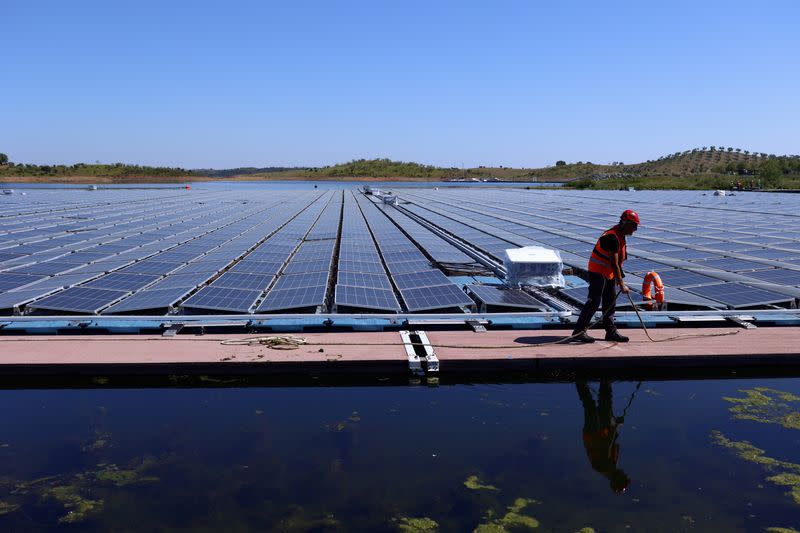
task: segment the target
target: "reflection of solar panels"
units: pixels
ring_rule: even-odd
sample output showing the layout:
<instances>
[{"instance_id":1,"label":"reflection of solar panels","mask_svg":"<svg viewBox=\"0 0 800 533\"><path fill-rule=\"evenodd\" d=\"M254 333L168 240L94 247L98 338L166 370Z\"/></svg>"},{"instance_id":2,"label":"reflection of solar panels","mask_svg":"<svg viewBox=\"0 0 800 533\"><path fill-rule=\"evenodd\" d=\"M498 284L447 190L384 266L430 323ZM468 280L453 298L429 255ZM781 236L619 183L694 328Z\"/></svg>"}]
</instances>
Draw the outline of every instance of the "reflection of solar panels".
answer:
<instances>
[{"instance_id":1,"label":"reflection of solar panels","mask_svg":"<svg viewBox=\"0 0 800 533\"><path fill-rule=\"evenodd\" d=\"M686 291L714 300L718 301L732 308L748 307L787 302L792 300L792 298L778 293L763 289L751 287L737 283L721 283L714 285L709 285L687 288Z\"/></svg>"},{"instance_id":2,"label":"reflection of solar panels","mask_svg":"<svg viewBox=\"0 0 800 533\"><path fill-rule=\"evenodd\" d=\"M527 309L532 309L542 311L546 310L547 306L532 296L520 289L503 288L486 285L467 285L466 287L478 300L484 306L509 307ZM485 308L482 312L486 312Z\"/></svg>"}]
</instances>

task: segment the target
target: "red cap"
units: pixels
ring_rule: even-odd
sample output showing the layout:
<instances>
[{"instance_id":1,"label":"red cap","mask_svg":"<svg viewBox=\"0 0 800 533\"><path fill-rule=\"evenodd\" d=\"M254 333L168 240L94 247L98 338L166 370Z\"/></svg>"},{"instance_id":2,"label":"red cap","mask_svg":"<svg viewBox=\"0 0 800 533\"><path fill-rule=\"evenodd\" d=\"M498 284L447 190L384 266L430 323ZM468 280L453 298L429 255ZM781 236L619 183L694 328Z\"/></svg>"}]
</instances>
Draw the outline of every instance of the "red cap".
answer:
<instances>
[{"instance_id":1,"label":"red cap","mask_svg":"<svg viewBox=\"0 0 800 533\"><path fill-rule=\"evenodd\" d=\"M635 211L631 210L625 210L620 217L620 221L625 221L632 222L638 225L640 224L640 220L638 215Z\"/></svg>"}]
</instances>

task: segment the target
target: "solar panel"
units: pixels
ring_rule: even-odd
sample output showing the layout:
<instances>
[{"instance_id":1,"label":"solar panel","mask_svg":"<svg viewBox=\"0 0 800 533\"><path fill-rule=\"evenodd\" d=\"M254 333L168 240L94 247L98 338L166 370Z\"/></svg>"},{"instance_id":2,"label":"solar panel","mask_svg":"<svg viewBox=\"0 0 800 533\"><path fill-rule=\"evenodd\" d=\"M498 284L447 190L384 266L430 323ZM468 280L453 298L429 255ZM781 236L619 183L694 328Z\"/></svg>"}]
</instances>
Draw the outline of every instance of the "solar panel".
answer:
<instances>
[{"instance_id":1,"label":"solar panel","mask_svg":"<svg viewBox=\"0 0 800 533\"><path fill-rule=\"evenodd\" d=\"M345 261L339 260L339 271L355 272L379 274L385 274L385 271L381 263L377 262L367 262Z\"/></svg>"},{"instance_id":2,"label":"solar panel","mask_svg":"<svg viewBox=\"0 0 800 533\"><path fill-rule=\"evenodd\" d=\"M258 290L249 290L208 286L203 288L184 302L181 307L188 308L196 308L217 310L243 312L247 312L259 296L262 291Z\"/></svg>"},{"instance_id":3,"label":"solar panel","mask_svg":"<svg viewBox=\"0 0 800 533\"><path fill-rule=\"evenodd\" d=\"M257 312L265 312L301 308L314 307L324 305L327 291L327 285L319 285L317 286L308 286L283 290L271 290L266 296L257 309Z\"/></svg>"},{"instance_id":4,"label":"solar panel","mask_svg":"<svg viewBox=\"0 0 800 533\"><path fill-rule=\"evenodd\" d=\"M335 290L335 303L339 306L379 310L398 311L402 310L392 290L366 287L356 287L337 284Z\"/></svg>"},{"instance_id":5,"label":"solar panel","mask_svg":"<svg viewBox=\"0 0 800 533\"><path fill-rule=\"evenodd\" d=\"M789 302L794 298L779 293L763 289L748 286L737 283L720 283L720 284L695 287L684 289L687 291L714 300L718 301L732 308L747 307L779 303Z\"/></svg>"},{"instance_id":6,"label":"solar panel","mask_svg":"<svg viewBox=\"0 0 800 533\"><path fill-rule=\"evenodd\" d=\"M28 306L30 308L93 314L124 296L127 292L104 289L81 287L72 287L59 292L51 296L46 297Z\"/></svg>"},{"instance_id":7,"label":"solar panel","mask_svg":"<svg viewBox=\"0 0 800 533\"><path fill-rule=\"evenodd\" d=\"M734 258L720 258L722 259L709 260L695 263L701 268L706 267L710 267L728 271L730 272L750 270L770 268L770 265L767 265L753 261Z\"/></svg>"},{"instance_id":8,"label":"solar panel","mask_svg":"<svg viewBox=\"0 0 800 533\"><path fill-rule=\"evenodd\" d=\"M22 289L15 291L0 293L0 309L11 309L43 295L48 292L37 289L29 289Z\"/></svg>"},{"instance_id":9,"label":"solar panel","mask_svg":"<svg viewBox=\"0 0 800 533\"><path fill-rule=\"evenodd\" d=\"M661 254L673 259L680 259L684 260L697 259L702 259L718 257L720 255L714 252L710 252L692 249L687 249L685 250L677 251Z\"/></svg>"},{"instance_id":10,"label":"solar panel","mask_svg":"<svg viewBox=\"0 0 800 533\"><path fill-rule=\"evenodd\" d=\"M695 285L711 284L721 282L716 278L695 272L687 270L671 269L673 270L663 270L658 272L665 286L670 287L685 287Z\"/></svg>"},{"instance_id":11,"label":"solar panel","mask_svg":"<svg viewBox=\"0 0 800 533\"><path fill-rule=\"evenodd\" d=\"M326 271L321 272L312 272L303 274L285 275L278 278L278 280L272 290L280 290L300 288L312 286L327 286L329 273Z\"/></svg>"},{"instance_id":12,"label":"solar panel","mask_svg":"<svg viewBox=\"0 0 800 533\"><path fill-rule=\"evenodd\" d=\"M110 314L137 311L142 311L167 308L173 304L190 291L192 287L172 287L168 288L156 288L144 290L133 294L114 305L103 311L102 314Z\"/></svg>"},{"instance_id":13,"label":"solar panel","mask_svg":"<svg viewBox=\"0 0 800 533\"><path fill-rule=\"evenodd\" d=\"M16 268L10 272L37 275L52 275L73 270L81 266L76 264L57 261L49 261Z\"/></svg>"},{"instance_id":14,"label":"solar panel","mask_svg":"<svg viewBox=\"0 0 800 533\"><path fill-rule=\"evenodd\" d=\"M133 264L121 270L121 272L135 274L144 274L163 275L176 270L182 266L181 263L165 262L161 262L153 260L145 260Z\"/></svg>"},{"instance_id":15,"label":"solar panel","mask_svg":"<svg viewBox=\"0 0 800 533\"><path fill-rule=\"evenodd\" d=\"M128 292L135 291L151 283L159 278L159 276L153 275L130 274L124 273L111 273L96 279L82 286L89 287L118 290Z\"/></svg>"},{"instance_id":16,"label":"solar panel","mask_svg":"<svg viewBox=\"0 0 800 533\"><path fill-rule=\"evenodd\" d=\"M413 312L418 311L442 308L449 308L465 306L470 306L475 303L458 287L452 284L446 285L400 290L401 295L409 311Z\"/></svg>"},{"instance_id":17,"label":"solar panel","mask_svg":"<svg viewBox=\"0 0 800 533\"><path fill-rule=\"evenodd\" d=\"M224 287L240 289L246 289L262 291L270 284L274 277L272 274L256 274L232 272L227 272L212 282L211 287Z\"/></svg>"},{"instance_id":18,"label":"solar panel","mask_svg":"<svg viewBox=\"0 0 800 533\"><path fill-rule=\"evenodd\" d=\"M355 272L340 271L338 273L338 284L357 287L366 287L386 289L392 290L392 286L388 278L385 274L375 274Z\"/></svg>"},{"instance_id":19,"label":"solar panel","mask_svg":"<svg viewBox=\"0 0 800 533\"><path fill-rule=\"evenodd\" d=\"M193 288L200 285L213 275L213 273L204 272L194 273L188 273L184 274L179 271L177 273L171 274L146 289L149 290L179 288Z\"/></svg>"},{"instance_id":20,"label":"solar panel","mask_svg":"<svg viewBox=\"0 0 800 533\"><path fill-rule=\"evenodd\" d=\"M330 268L330 257L326 260L318 261L293 261L288 264L284 270L284 274L298 274L314 272L328 272Z\"/></svg>"},{"instance_id":21,"label":"solar panel","mask_svg":"<svg viewBox=\"0 0 800 533\"><path fill-rule=\"evenodd\" d=\"M275 275L283 265L282 263L274 262L254 261L250 261L245 258L230 268L228 272L263 274Z\"/></svg>"},{"instance_id":22,"label":"solar panel","mask_svg":"<svg viewBox=\"0 0 800 533\"><path fill-rule=\"evenodd\" d=\"M399 274L393 275L393 279L397 287L401 290L409 288L414 288L444 285L451 283L449 279L440 271L431 269L418 272L414 272L405 274Z\"/></svg>"},{"instance_id":23,"label":"solar panel","mask_svg":"<svg viewBox=\"0 0 800 533\"><path fill-rule=\"evenodd\" d=\"M206 273L210 275L223 269L231 262L228 261L196 261L188 264L175 271L174 274Z\"/></svg>"},{"instance_id":24,"label":"solar panel","mask_svg":"<svg viewBox=\"0 0 800 533\"><path fill-rule=\"evenodd\" d=\"M16 289L35 282L44 278L44 276L39 275L17 274L10 272L0 273L0 292Z\"/></svg>"},{"instance_id":25,"label":"solar panel","mask_svg":"<svg viewBox=\"0 0 800 533\"><path fill-rule=\"evenodd\" d=\"M430 270L432 266L429 261L425 260L426 261L412 261L397 263L388 263L387 266L388 270L394 275L415 272L421 272L426 270Z\"/></svg>"},{"instance_id":26,"label":"solar panel","mask_svg":"<svg viewBox=\"0 0 800 533\"><path fill-rule=\"evenodd\" d=\"M520 289L515 289L503 288L485 285L466 285L467 289L482 303L489 306L510 307L529 309L534 309L543 311L547 309L547 306L535 298Z\"/></svg>"},{"instance_id":27,"label":"solar panel","mask_svg":"<svg viewBox=\"0 0 800 533\"><path fill-rule=\"evenodd\" d=\"M763 270L744 273L745 276L761 281L781 285L800 286L800 271L777 268L775 269Z\"/></svg>"}]
</instances>

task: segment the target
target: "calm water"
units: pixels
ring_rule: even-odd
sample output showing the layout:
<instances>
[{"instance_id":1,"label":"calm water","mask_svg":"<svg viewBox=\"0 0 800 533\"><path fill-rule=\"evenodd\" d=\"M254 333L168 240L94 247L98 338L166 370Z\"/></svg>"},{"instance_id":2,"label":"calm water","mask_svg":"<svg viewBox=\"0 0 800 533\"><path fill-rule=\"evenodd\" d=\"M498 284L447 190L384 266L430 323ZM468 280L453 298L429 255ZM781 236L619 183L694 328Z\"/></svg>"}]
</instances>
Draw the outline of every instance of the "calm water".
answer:
<instances>
[{"instance_id":1,"label":"calm water","mask_svg":"<svg viewBox=\"0 0 800 533\"><path fill-rule=\"evenodd\" d=\"M574 532L590 526L596 531L763 531L767 527L800 525L800 505L790 496L785 474L800 473L800 434L790 417L800 406L800 384L797 379L727 380L646 382L617 382L444 385L437 386L290 387L186 388L128 389L0 390L0 531L422 531L435 522L439 531L526 531L538 521L538 531ZM744 457L724 441L748 441L764 452ZM746 398L747 394L767 400L744 405L723 398Z\"/></svg>"}]
</instances>

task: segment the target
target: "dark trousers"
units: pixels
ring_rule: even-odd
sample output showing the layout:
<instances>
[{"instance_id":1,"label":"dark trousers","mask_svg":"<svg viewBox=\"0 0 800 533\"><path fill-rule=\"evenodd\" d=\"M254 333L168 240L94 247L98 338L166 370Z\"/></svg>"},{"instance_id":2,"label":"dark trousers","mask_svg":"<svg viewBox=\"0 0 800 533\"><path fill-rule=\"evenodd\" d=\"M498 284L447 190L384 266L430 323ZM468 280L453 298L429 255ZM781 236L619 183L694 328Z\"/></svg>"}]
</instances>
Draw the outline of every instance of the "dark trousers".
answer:
<instances>
[{"instance_id":1,"label":"dark trousers","mask_svg":"<svg viewBox=\"0 0 800 533\"><path fill-rule=\"evenodd\" d=\"M616 305L616 298L617 294L615 281L607 279L597 273L589 272L589 291L587 300L584 305L575 328L576 332L582 331L588 326L602 302L602 310L605 314L602 322L606 331L610 332L615 330L614 318Z\"/></svg>"}]
</instances>

